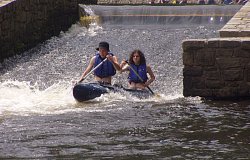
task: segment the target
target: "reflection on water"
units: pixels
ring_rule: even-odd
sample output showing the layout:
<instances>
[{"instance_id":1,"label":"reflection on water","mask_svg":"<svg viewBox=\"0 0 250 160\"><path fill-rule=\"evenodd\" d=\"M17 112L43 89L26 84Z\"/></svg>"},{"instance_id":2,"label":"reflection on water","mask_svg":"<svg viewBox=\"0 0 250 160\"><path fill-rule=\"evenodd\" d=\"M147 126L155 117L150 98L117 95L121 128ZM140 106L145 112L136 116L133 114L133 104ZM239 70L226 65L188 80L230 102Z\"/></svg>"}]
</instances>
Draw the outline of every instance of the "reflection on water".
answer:
<instances>
[{"instance_id":1,"label":"reflection on water","mask_svg":"<svg viewBox=\"0 0 250 160\"><path fill-rule=\"evenodd\" d=\"M223 24L186 24L156 25L152 24L142 25L122 25L107 23L103 23L101 27L93 23L89 29L76 24L71 27L69 31L51 39L22 55L11 58L1 64L0 85L0 131L1 135L0 142L0 159L7 159L92 159L206 159L248 159L250 148L249 130L250 126L249 116L250 112L249 101L234 102L204 101L197 97L185 99L182 95L182 51L181 44L182 40L192 38L209 38L218 36L217 30L221 28ZM88 102L82 103L75 102L72 96L72 81L78 80L90 57L95 54L95 49L99 42L104 40L110 42L110 48L119 57L119 61L126 58L133 49L138 48L143 51L156 76L156 81L152 84L151 89L162 96L143 100L135 98L130 95L119 95L115 93L107 94ZM114 82L126 84L127 74L119 74L114 77ZM91 76L85 81L91 81Z\"/></svg>"}]
</instances>

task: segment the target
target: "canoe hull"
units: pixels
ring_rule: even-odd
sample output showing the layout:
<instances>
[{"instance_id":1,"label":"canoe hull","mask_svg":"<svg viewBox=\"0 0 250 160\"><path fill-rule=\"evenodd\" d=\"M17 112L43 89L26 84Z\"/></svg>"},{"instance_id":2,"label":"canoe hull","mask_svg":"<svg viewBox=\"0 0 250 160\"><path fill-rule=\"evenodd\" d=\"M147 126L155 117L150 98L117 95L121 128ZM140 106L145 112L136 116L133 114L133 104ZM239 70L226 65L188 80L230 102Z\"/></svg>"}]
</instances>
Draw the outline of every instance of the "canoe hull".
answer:
<instances>
[{"instance_id":1,"label":"canoe hull","mask_svg":"<svg viewBox=\"0 0 250 160\"><path fill-rule=\"evenodd\" d=\"M139 90L127 89L120 86L102 85L98 83L82 83L75 85L73 89L73 95L76 100L80 102L86 101L99 97L103 94L111 92L116 92L121 94L124 92L129 94L138 98L147 98L152 95L149 91L145 90Z\"/></svg>"},{"instance_id":2,"label":"canoe hull","mask_svg":"<svg viewBox=\"0 0 250 160\"><path fill-rule=\"evenodd\" d=\"M81 102L93 99L97 97L100 97L102 94L107 93L108 93L108 88L104 87L100 85L98 85L94 83L90 83L88 84L78 84L74 86L73 91L73 95L76 100L80 102Z\"/></svg>"}]
</instances>

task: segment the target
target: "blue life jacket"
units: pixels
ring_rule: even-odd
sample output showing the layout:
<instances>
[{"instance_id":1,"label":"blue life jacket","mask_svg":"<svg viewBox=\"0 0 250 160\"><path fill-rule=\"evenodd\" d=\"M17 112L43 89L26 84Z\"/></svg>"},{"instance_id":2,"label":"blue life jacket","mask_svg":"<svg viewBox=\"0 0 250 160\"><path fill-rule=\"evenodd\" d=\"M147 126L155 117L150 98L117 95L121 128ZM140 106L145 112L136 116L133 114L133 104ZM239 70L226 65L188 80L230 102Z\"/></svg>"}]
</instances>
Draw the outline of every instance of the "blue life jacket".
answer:
<instances>
[{"instance_id":1,"label":"blue life jacket","mask_svg":"<svg viewBox=\"0 0 250 160\"><path fill-rule=\"evenodd\" d=\"M147 69L146 64L139 65L131 64L131 66L138 74L143 80L143 82L140 79L134 72L131 68L129 69L130 71L128 79L129 79L129 82L139 83L145 83L147 80L148 79L147 74Z\"/></svg>"},{"instance_id":2,"label":"blue life jacket","mask_svg":"<svg viewBox=\"0 0 250 160\"><path fill-rule=\"evenodd\" d=\"M94 71L94 75L98 77L103 78L115 75L116 74L116 70L113 65L112 62L111 62L108 60L106 61ZM105 58L102 58L99 53L98 51L96 54L94 65L94 67L95 67L102 62ZM109 55L110 53L113 57L113 54L109 52Z\"/></svg>"}]
</instances>

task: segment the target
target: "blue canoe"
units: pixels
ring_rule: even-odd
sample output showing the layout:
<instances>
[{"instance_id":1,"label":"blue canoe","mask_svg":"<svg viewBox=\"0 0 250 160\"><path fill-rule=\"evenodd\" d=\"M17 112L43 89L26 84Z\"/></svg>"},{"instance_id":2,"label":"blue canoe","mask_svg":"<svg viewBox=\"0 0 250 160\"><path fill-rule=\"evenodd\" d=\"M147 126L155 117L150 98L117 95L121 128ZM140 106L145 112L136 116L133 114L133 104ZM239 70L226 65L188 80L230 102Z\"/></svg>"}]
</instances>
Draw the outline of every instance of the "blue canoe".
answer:
<instances>
[{"instance_id":1,"label":"blue canoe","mask_svg":"<svg viewBox=\"0 0 250 160\"><path fill-rule=\"evenodd\" d=\"M124 88L120 86L105 85L98 83L80 83L76 85L75 85L73 89L73 95L76 100L80 102L91 100L95 98L99 97L103 94L113 92L121 93L125 91L126 92L130 92L128 93L139 98L147 98L151 96L152 94L147 90L137 90Z\"/></svg>"}]
</instances>

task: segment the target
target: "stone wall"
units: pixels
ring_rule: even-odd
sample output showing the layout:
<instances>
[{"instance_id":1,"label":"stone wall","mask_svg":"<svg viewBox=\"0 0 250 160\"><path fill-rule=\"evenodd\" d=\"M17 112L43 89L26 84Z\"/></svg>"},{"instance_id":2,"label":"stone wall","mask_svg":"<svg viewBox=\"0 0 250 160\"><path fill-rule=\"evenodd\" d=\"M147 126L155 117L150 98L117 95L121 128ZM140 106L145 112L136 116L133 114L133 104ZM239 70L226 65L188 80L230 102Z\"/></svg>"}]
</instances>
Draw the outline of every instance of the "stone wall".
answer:
<instances>
[{"instance_id":1,"label":"stone wall","mask_svg":"<svg viewBox=\"0 0 250 160\"><path fill-rule=\"evenodd\" d=\"M232 33L225 27L220 30L223 36L219 38L209 39L201 39L185 40L182 45L183 51L183 62L184 66L183 71L183 77L184 75L183 83L184 87L183 94L185 97L190 96L198 96L207 98L212 99L231 99L250 98L250 41L249 32L245 34L240 33L238 34L234 33L234 37L232 37ZM237 17L237 21L234 21L234 26L240 26L240 28L235 27L234 31L238 30L239 33L243 29L247 32L248 24L245 23L245 18L250 12L250 1L245 6L244 5L236 15ZM242 15L241 19L237 16ZM244 10L244 14L240 13ZM243 26L247 27L244 29Z\"/></svg>"},{"instance_id":2,"label":"stone wall","mask_svg":"<svg viewBox=\"0 0 250 160\"><path fill-rule=\"evenodd\" d=\"M60 31L64 31L68 29L72 24L79 20L78 7L78 3L85 3L89 4L92 2L96 4L98 2L93 0L90 2L90 0L8 0L4 1L0 1L0 62L5 58L15 55L35 46L35 45L48 39L52 36L59 35Z\"/></svg>"},{"instance_id":3,"label":"stone wall","mask_svg":"<svg viewBox=\"0 0 250 160\"><path fill-rule=\"evenodd\" d=\"M199 96L207 98L218 99L237 98L246 97L250 97L250 38L243 39L237 38L219 38L217 39L212 39L204 40L206 39L194 40L187 40L183 42L183 60L184 66L183 72L184 78L183 82L184 86L184 96Z\"/></svg>"}]
</instances>

